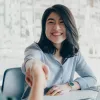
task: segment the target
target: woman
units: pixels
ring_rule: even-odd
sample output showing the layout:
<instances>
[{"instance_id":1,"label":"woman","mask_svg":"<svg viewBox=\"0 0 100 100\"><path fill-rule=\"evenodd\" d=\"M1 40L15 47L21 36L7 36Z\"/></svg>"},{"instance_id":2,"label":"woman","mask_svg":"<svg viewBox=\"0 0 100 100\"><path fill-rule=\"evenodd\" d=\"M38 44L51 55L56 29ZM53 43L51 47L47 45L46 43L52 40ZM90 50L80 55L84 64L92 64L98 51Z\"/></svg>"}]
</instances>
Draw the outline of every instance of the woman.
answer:
<instances>
[{"instance_id":1,"label":"woman","mask_svg":"<svg viewBox=\"0 0 100 100\"><path fill-rule=\"evenodd\" d=\"M85 61L79 50L78 37L78 32L75 23L74 18L70 10L66 7L63 5L57 4L53 6L45 10L45 11L42 18L42 30L40 39L38 43L34 43L25 49L25 60L22 69L23 72L25 73L26 70L26 81L29 86L32 87L33 81L32 71L28 71L31 70L35 67L35 68L42 67L43 65L47 66L49 70L49 74L45 75L46 78L48 75L47 85L45 89L44 90L44 94L53 96L56 95L61 95L68 92L75 90L81 89L82 90L90 87L95 85L96 83L96 79L92 71ZM74 75L76 71L80 76L74 80ZM28 87L25 92L23 96L25 99L28 95L25 97L25 93L30 88Z\"/></svg>"}]
</instances>

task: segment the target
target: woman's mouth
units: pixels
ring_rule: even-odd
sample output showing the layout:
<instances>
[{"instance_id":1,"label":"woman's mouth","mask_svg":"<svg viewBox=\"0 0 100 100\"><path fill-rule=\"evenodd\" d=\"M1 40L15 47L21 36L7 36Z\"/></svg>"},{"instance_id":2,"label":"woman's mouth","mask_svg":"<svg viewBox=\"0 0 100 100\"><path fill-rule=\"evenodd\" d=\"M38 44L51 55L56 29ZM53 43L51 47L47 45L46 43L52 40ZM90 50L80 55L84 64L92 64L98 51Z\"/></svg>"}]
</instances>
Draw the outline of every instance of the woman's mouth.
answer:
<instances>
[{"instance_id":1,"label":"woman's mouth","mask_svg":"<svg viewBox=\"0 0 100 100\"><path fill-rule=\"evenodd\" d=\"M52 35L55 36L59 36L63 34L64 33L57 32L53 32Z\"/></svg>"}]
</instances>

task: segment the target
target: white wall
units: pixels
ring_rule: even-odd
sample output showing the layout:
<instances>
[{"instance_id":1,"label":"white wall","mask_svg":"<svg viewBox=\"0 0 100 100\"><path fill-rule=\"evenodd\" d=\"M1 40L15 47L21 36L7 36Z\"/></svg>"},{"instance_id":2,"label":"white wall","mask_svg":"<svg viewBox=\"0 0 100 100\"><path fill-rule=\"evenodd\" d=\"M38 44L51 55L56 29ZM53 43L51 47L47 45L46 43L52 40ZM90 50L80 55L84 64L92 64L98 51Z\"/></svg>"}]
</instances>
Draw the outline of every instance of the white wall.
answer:
<instances>
[{"instance_id":1,"label":"white wall","mask_svg":"<svg viewBox=\"0 0 100 100\"><path fill-rule=\"evenodd\" d=\"M10 67L18 67L22 65L24 57L24 51L26 47L35 41L37 41L39 38L41 31L41 17L43 13L44 9L54 4L58 3L63 4L70 8L71 12L72 11L75 18L76 22L80 37L80 40L79 40L81 51L89 64L93 70L99 81L97 82L100 83L100 72L99 74L100 66L100 0L0 0L0 75L2 76L5 69L9 68Z\"/></svg>"}]
</instances>

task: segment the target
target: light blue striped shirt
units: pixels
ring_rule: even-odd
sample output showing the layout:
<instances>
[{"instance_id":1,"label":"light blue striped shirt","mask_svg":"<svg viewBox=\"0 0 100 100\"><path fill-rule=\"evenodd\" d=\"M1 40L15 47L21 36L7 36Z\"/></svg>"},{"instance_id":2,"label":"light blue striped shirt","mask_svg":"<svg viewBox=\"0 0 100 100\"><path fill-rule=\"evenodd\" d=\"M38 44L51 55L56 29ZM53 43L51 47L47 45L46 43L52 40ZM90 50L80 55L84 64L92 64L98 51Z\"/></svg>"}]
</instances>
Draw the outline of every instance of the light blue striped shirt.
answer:
<instances>
[{"instance_id":1,"label":"light blue striped shirt","mask_svg":"<svg viewBox=\"0 0 100 100\"><path fill-rule=\"evenodd\" d=\"M74 81L78 82L82 90L93 86L95 85L97 81L96 78L93 73L89 66L88 66L80 52L78 52L76 56L68 58L68 60L67 58L63 64L62 64L56 60L56 58L51 54L44 53L36 43L33 43L33 44L26 48L25 52L25 56L24 63L22 67L22 71L25 75L25 64L28 60L33 59L33 60L35 59L39 59L48 66L50 71L49 76L49 78L47 82L47 86L45 90L45 94L49 88L50 89L53 85L63 84L68 82L72 82ZM76 71L78 73L80 77L79 77L74 80L74 75ZM25 93L22 95L25 96ZM24 91L27 91L27 87L26 90Z\"/></svg>"}]
</instances>

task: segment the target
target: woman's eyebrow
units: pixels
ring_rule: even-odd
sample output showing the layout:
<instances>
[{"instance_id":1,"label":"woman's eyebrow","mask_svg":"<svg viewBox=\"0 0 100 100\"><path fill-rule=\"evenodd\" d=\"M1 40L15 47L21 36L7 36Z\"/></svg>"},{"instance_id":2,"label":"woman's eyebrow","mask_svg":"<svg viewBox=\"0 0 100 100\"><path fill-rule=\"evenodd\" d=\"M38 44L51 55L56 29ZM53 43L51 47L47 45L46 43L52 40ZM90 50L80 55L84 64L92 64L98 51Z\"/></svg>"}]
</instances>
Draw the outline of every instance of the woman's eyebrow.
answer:
<instances>
[{"instance_id":1,"label":"woman's eyebrow","mask_svg":"<svg viewBox=\"0 0 100 100\"><path fill-rule=\"evenodd\" d=\"M51 20L55 20L52 18L48 18L47 21Z\"/></svg>"},{"instance_id":2,"label":"woman's eyebrow","mask_svg":"<svg viewBox=\"0 0 100 100\"><path fill-rule=\"evenodd\" d=\"M56 19L52 18L48 18L47 21L51 20L54 21ZM62 18L59 18L60 21L62 21Z\"/></svg>"}]
</instances>

